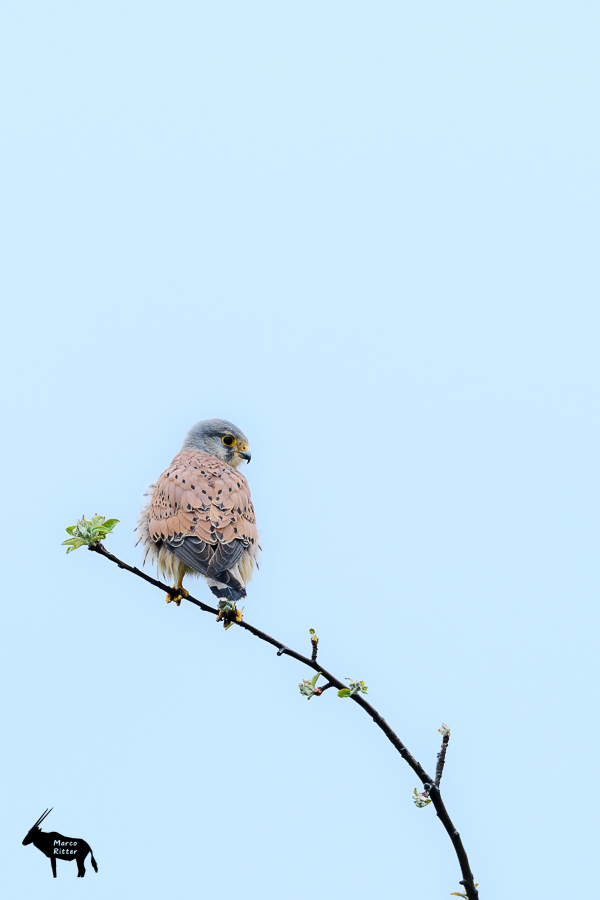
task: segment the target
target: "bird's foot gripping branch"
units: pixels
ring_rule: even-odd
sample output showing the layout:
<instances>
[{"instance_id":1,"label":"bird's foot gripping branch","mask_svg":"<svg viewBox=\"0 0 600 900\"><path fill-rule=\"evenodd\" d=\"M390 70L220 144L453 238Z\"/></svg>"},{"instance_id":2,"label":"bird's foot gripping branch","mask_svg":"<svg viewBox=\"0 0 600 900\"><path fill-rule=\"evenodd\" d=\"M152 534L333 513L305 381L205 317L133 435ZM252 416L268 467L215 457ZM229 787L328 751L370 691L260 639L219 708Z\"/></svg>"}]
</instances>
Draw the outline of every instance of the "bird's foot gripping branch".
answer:
<instances>
[{"instance_id":1,"label":"bird's foot gripping branch","mask_svg":"<svg viewBox=\"0 0 600 900\"><path fill-rule=\"evenodd\" d=\"M221 599L218 604L218 610L217 621L222 621L225 629L229 628L235 623L241 623L243 616L243 609L238 609L235 601Z\"/></svg>"},{"instance_id":2,"label":"bird's foot gripping branch","mask_svg":"<svg viewBox=\"0 0 600 900\"><path fill-rule=\"evenodd\" d=\"M423 792L414 791L413 801L418 808L433 806L453 845L462 875L460 882L465 891L452 893L467 900L479 900L479 895L461 837L449 816L440 793L440 784L451 730L444 724L439 730L442 735L442 747L438 755L435 779L431 778L383 718L364 697L368 690L363 681L346 679L350 684L345 684L316 661L319 640L312 628L311 632L311 657L304 656L242 619L241 612L234 606L230 609L227 601L221 601L217 610L183 591L181 597L204 611L215 615L227 628L236 625L276 648L278 656L290 656L313 670L317 674L311 679L304 679L299 686L301 694L309 699L314 696L320 696L331 687L338 688L338 697L352 700L367 713L418 777L424 788ZM119 521L95 515L89 522L83 517L77 524L66 529L71 537L63 543L68 546L67 553L79 547L84 546L170 595L173 588L122 561L105 549L101 542ZM322 674L328 681L322 687L317 687L317 681Z\"/></svg>"},{"instance_id":3,"label":"bird's foot gripping branch","mask_svg":"<svg viewBox=\"0 0 600 900\"><path fill-rule=\"evenodd\" d=\"M174 585L166 595L166 603L174 602L176 606L180 606L181 600L189 596L189 592L180 585Z\"/></svg>"}]
</instances>

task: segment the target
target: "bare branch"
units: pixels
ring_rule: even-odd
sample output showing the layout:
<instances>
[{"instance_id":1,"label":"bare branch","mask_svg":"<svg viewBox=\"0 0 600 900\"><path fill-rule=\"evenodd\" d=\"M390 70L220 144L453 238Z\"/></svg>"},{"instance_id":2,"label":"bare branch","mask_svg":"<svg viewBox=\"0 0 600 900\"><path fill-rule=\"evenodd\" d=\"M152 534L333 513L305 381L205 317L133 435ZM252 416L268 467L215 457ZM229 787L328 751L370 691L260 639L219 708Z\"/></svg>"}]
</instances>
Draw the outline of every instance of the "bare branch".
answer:
<instances>
[{"instance_id":1,"label":"bare branch","mask_svg":"<svg viewBox=\"0 0 600 900\"><path fill-rule=\"evenodd\" d=\"M450 729L444 723L441 729L438 729L443 736L441 749L437 756L436 775L435 786L439 789L445 762L445 758L450 736Z\"/></svg>"},{"instance_id":2,"label":"bare branch","mask_svg":"<svg viewBox=\"0 0 600 900\"><path fill-rule=\"evenodd\" d=\"M464 887L469 900L479 900L479 894L470 867L469 861L459 833L452 822L441 797L439 784L445 759L446 742L442 744L442 752L439 754L435 782L427 773L379 713L363 697L360 692L350 698L368 714L419 778L430 798L438 816L449 836L454 848L463 877L460 882ZM312 658L303 656L244 620L239 622L232 620L233 624L249 632L261 640L277 648L277 656L288 655L317 672L321 672L328 682L318 693L322 693L330 687L336 687L340 690L345 689L346 685L316 661L317 642L312 641ZM107 551L101 543L88 544L88 549L95 552L116 564L120 568L129 571L166 593L171 593L171 587L147 575L135 567L130 566ZM189 595L184 598L204 611L218 616L218 610Z\"/></svg>"}]
</instances>

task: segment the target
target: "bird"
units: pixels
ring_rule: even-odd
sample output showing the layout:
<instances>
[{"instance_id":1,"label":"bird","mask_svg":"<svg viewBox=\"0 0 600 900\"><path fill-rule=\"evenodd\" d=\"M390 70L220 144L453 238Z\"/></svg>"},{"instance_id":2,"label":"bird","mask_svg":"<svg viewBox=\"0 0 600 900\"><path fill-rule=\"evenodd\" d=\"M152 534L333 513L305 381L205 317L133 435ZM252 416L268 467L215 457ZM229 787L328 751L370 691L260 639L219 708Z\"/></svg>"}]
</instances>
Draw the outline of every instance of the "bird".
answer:
<instances>
[{"instance_id":1,"label":"bird","mask_svg":"<svg viewBox=\"0 0 600 900\"><path fill-rule=\"evenodd\" d=\"M221 600L233 605L236 620L241 622L241 613L234 604L246 596L246 586L258 564L259 546L254 509L247 480L238 468L244 460L247 465L251 459L246 435L237 427L225 419L209 419L197 423L188 431L180 451L156 481L148 487L146 494L150 498L141 511L136 527L144 552L144 563L148 560L157 564L158 574L175 581L166 602L174 601L178 607L182 598L189 595L182 585L184 575L204 576L213 594Z\"/></svg>"}]
</instances>

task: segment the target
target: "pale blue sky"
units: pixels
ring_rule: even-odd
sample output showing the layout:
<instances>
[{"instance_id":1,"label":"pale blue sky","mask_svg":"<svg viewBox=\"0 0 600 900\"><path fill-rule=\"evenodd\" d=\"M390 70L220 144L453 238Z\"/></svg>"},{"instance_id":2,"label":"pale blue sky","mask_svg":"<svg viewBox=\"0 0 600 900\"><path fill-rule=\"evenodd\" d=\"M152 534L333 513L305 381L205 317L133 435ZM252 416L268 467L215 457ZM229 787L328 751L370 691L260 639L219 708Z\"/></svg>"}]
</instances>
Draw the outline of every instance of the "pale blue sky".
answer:
<instances>
[{"instance_id":1,"label":"pale blue sky","mask_svg":"<svg viewBox=\"0 0 600 900\"><path fill-rule=\"evenodd\" d=\"M305 669L235 629L225 632L189 604L168 607L159 592L83 550L64 556L64 527L95 511L121 520L108 549L139 565L132 532L146 486L169 464L191 423L214 415L231 419L248 433L253 459L248 471L264 547L263 564L250 589L245 617L297 649L309 651L308 628L317 629L324 666L367 683L371 700L427 769L434 770L441 721L453 728L443 784L447 805L463 837L484 899L564 896L596 883L598 435L598 6L591 3L378 3L26 2L5 4L0 19L2 94L2 290L6 308L1 353L6 431L2 452L5 554L2 881L11 900L49 896L103 898L284 898L448 897L461 876L450 844L431 807L417 811L410 798L417 779L360 709L329 694L308 704L297 691ZM56 807L45 825L89 841L100 867L80 886L74 866L59 864L60 889L51 884L50 862L20 840L47 805Z\"/></svg>"}]
</instances>

